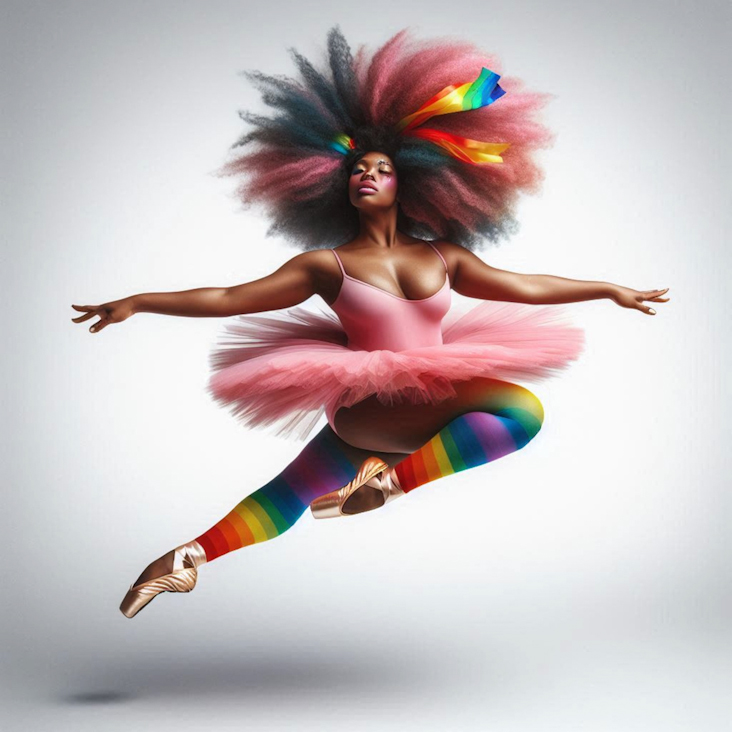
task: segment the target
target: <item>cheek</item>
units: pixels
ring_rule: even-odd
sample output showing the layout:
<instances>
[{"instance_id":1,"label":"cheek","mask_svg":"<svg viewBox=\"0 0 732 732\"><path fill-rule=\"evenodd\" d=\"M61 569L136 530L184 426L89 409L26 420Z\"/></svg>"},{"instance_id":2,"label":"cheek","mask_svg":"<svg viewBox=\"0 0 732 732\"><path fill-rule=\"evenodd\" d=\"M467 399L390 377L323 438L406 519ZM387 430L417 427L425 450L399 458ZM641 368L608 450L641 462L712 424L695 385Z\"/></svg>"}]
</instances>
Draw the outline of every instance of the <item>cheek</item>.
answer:
<instances>
[{"instance_id":1,"label":"cheek","mask_svg":"<svg viewBox=\"0 0 732 732\"><path fill-rule=\"evenodd\" d=\"M388 177L383 180L382 186L384 191L390 194L396 193L397 187L397 180L393 177Z\"/></svg>"}]
</instances>

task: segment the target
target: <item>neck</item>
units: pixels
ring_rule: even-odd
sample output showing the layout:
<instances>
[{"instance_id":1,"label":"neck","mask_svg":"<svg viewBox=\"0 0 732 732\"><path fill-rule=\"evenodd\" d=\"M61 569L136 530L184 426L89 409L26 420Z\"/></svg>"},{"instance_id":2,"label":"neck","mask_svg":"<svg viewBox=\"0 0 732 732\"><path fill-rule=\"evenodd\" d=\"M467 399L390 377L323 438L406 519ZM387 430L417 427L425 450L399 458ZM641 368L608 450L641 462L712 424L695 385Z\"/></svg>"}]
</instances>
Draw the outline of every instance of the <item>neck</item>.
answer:
<instances>
[{"instance_id":1,"label":"neck","mask_svg":"<svg viewBox=\"0 0 732 732\"><path fill-rule=\"evenodd\" d=\"M396 201L390 209L367 213L363 211L359 211L359 232L358 239L372 246L377 246L385 248L391 248L397 244L397 217L398 205Z\"/></svg>"}]
</instances>

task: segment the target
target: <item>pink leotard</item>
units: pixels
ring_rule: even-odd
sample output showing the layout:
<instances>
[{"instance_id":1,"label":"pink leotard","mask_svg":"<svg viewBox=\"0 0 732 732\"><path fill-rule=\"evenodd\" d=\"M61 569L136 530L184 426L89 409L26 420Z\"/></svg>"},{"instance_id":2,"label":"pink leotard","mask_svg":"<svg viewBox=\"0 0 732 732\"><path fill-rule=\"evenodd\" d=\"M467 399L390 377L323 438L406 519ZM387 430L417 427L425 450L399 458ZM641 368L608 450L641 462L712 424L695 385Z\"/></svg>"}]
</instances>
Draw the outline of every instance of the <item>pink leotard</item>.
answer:
<instances>
[{"instance_id":1,"label":"pink leotard","mask_svg":"<svg viewBox=\"0 0 732 732\"><path fill-rule=\"evenodd\" d=\"M283 316L253 314L241 315L228 327L226 338L210 357L214 369L209 386L210 393L248 426L278 424L279 434L306 437L316 425L322 406L332 429L337 411L373 397L386 406L403 400L413 403L437 403L456 394L452 384L481 377L506 380L547 378L579 356L584 344L583 330L565 323L566 314L555 305L540 307L531 304L485 300L461 315L451 307L451 285L446 263L436 246L430 244L445 266L445 283L431 297L409 300L347 275L337 252L333 250L343 276L341 288L328 313L295 307Z\"/></svg>"},{"instance_id":2,"label":"pink leotard","mask_svg":"<svg viewBox=\"0 0 732 732\"><path fill-rule=\"evenodd\" d=\"M348 275L336 251L332 250L344 276L338 296L330 307L335 311L348 337L348 348L355 350L373 351L382 349L396 351L443 344L441 322L450 308L451 300L450 285L447 265L444 258L435 246L427 242L438 255L445 266L445 282L439 290L427 298L412 300L400 297Z\"/></svg>"}]
</instances>

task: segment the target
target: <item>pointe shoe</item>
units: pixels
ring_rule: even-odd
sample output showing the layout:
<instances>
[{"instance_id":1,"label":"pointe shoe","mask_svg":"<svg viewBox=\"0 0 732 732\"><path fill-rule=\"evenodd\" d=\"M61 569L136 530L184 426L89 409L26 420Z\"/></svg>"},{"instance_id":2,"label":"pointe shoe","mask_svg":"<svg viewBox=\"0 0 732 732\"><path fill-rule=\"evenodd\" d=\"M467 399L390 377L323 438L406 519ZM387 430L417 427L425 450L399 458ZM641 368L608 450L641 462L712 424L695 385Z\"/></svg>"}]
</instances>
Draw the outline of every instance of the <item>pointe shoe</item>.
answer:
<instances>
[{"instance_id":1,"label":"pointe shoe","mask_svg":"<svg viewBox=\"0 0 732 732\"><path fill-rule=\"evenodd\" d=\"M136 586L131 586L120 605L121 612L128 618L132 618L159 594L163 592L189 592L193 590L197 581L197 567L206 561L206 556L202 547L195 540L176 548L174 552L172 573L143 582Z\"/></svg>"},{"instance_id":2,"label":"pointe shoe","mask_svg":"<svg viewBox=\"0 0 732 732\"><path fill-rule=\"evenodd\" d=\"M384 501L378 508L400 496L405 495L399 484L394 470L379 458L371 456L364 461L353 480L344 487L318 497L310 505L313 517L317 519L347 516L356 514L342 512L343 507L347 500L362 486L368 486L383 493Z\"/></svg>"}]
</instances>

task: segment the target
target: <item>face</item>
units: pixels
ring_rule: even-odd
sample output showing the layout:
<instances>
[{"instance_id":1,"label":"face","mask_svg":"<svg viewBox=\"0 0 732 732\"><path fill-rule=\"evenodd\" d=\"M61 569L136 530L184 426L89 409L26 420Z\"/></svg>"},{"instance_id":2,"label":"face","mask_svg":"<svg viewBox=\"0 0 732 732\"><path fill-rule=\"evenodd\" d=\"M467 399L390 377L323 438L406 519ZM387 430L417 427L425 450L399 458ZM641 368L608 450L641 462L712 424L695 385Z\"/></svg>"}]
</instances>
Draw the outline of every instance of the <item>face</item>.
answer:
<instances>
[{"instance_id":1,"label":"face","mask_svg":"<svg viewBox=\"0 0 732 732\"><path fill-rule=\"evenodd\" d=\"M358 208L369 209L375 207L382 208L390 208L397 199L398 188L396 171L390 157L386 154L375 151L367 153L355 163L351 169L349 179L349 197L352 204Z\"/></svg>"}]
</instances>

